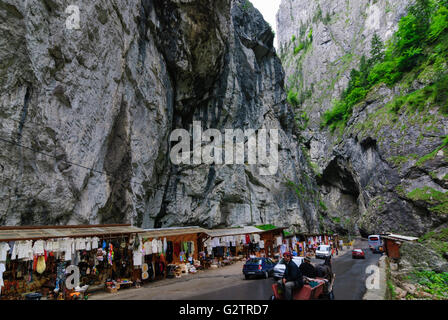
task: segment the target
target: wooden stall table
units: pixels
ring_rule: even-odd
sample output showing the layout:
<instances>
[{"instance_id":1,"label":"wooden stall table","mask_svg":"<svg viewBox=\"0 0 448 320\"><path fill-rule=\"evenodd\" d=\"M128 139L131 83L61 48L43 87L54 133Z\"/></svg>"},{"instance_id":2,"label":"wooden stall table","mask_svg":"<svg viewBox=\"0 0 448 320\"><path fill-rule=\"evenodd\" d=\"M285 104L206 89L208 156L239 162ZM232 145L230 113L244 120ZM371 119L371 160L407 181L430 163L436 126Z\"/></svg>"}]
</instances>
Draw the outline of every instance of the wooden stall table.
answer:
<instances>
[{"instance_id":1,"label":"wooden stall table","mask_svg":"<svg viewBox=\"0 0 448 320\"><path fill-rule=\"evenodd\" d=\"M120 286L118 288L120 289L124 287L128 288L131 287L132 287L133 283L133 281L129 281L129 280L127 281L119 281L116 283Z\"/></svg>"}]
</instances>

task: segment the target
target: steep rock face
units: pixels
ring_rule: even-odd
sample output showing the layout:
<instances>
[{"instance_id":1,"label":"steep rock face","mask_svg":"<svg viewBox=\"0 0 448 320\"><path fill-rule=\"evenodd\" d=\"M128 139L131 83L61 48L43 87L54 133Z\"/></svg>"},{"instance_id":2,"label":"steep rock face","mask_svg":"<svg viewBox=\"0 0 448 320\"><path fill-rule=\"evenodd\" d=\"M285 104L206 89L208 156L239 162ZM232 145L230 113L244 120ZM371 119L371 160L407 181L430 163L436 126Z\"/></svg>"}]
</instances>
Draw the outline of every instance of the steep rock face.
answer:
<instances>
[{"instance_id":1,"label":"steep rock face","mask_svg":"<svg viewBox=\"0 0 448 320\"><path fill-rule=\"evenodd\" d=\"M287 104L283 88L284 72L273 48L273 34L259 12L242 1L178 1L144 0L125 3L121 1L83 1L79 4L80 14L79 29L66 28L66 21L73 11L65 12L70 2L42 0L26 1L0 0L1 29L0 66L0 110L1 152L0 221L2 225L130 222L143 227L180 225L227 226L266 223L289 226L313 232L318 228L317 215L319 200L308 161L296 141L293 111ZM204 129L279 129L279 170L274 176L261 176L258 165L173 165L169 159L171 131L182 128L190 131L194 120L200 121Z\"/></svg>"},{"instance_id":2,"label":"steep rock face","mask_svg":"<svg viewBox=\"0 0 448 320\"><path fill-rule=\"evenodd\" d=\"M215 76L214 83L204 78L204 85L195 80L194 85L199 86L195 99L184 98L178 94L175 108L174 123L176 127L191 130L192 121L201 121L203 128L232 129L281 129L280 139L279 170L275 176L260 176L257 166L243 165L229 166L225 165L177 166L171 168L170 180L162 209L155 218L156 225L186 224L190 223L213 226L273 223L280 221L285 225L290 225L303 230L316 228L316 197L312 192L314 186L305 180L307 163L293 138L293 114L285 103L285 95L282 88L284 74L279 60L276 56L273 47L273 35L268 25L259 13L250 7L246 8L242 1L233 3L227 23L217 24L203 29L208 34L224 35L225 49L215 51L223 54L218 59L220 63L213 65L215 72L206 71L209 77ZM290 181L299 184L305 185L310 194L307 199L299 198L294 190L286 184ZM184 77L188 79L195 79L197 73L190 69ZM176 26L176 21L168 23Z\"/></svg>"},{"instance_id":3,"label":"steep rock face","mask_svg":"<svg viewBox=\"0 0 448 320\"><path fill-rule=\"evenodd\" d=\"M296 112L300 120L304 137L327 210L323 217L327 225L340 232L349 231L364 234L394 231L419 235L447 221L446 200L423 201L433 194L441 198L446 197L447 188L446 177L448 169L446 144L442 141L447 134L447 120L436 109L418 113L402 112L396 116L389 114L384 106L396 97L420 88L429 81L431 72L406 87L398 85L394 88L378 85L363 102L354 108L353 114L343 131L330 132L327 128L321 128L322 115L333 106L333 100L338 98L347 86L352 68L358 68L362 56L370 57L371 40L375 32L384 42L391 38L412 1L333 1L319 0L311 1L283 0L277 17L279 36L280 55L286 72L286 88L293 93L298 93L298 104Z\"/></svg>"}]
</instances>

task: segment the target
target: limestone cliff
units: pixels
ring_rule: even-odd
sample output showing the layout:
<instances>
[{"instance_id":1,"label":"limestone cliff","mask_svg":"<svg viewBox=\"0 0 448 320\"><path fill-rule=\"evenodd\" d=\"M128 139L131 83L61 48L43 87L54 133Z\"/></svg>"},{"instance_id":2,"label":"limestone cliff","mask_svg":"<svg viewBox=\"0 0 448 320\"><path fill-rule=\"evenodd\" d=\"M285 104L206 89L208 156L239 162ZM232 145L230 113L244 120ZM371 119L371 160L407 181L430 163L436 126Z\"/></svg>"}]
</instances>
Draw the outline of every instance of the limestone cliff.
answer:
<instances>
[{"instance_id":1,"label":"limestone cliff","mask_svg":"<svg viewBox=\"0 0 448 320\"><path fill-rule=\"evenodd\" d=\"M375 86L363 100L355 106L344 128L332 131L321 123L323 114L334 106L334 99L339 99L348 85L352 69L359 69L362 57L370 58L372 38L376 32L382 42L387 43L397 30L400 19L406 15L413 1L405 0L392 1L322 0L305 1L297 0L282 0L277 20L280 55L286 74L286 87L295 106L296 117L301 128L304 144L308 147L316 178L327 210L321 218L328 227L343 233L348 232L365 234L381 232L400 232L419 235L448 222L447 201L448 152L446 140L448 124L448 118L440 112L440 104L425 108L425 102L420 102L419 112L411 112L403 108L397 114L389 112L388 103L394 102L397 98L415 93L427 86L432 86L438 73L431 62L393 86L382 84ZM441 70L446 70L446 65L441 61Z\"/></svg>"},{"instance_id":2,"label":"limestone cliff","mask_svg":"<svg viewBox=\"0 0 448 320\"><path fill-rule=\"evenodd\" d=\"M298 145L293 111L286 102L283 68L273 46L273 33L258 11L246 1L224 1L202 0L77 1L79 12L79 27L66 27L77 11L67 10L72 3L65 0L0 0L0 116L1 148L0 225L103 223L130 223L144 227L182 225L199 225L207 227L271 223L307 231L318 230L319 195L306 156ZM194 120L201 121L203 128L230 129L280 129L279 170L275 176L260 176L256 165L222 165L176 166L169 161L169 136L174 129L182 128L190 130Z\"/></svg>"}]
</instances>

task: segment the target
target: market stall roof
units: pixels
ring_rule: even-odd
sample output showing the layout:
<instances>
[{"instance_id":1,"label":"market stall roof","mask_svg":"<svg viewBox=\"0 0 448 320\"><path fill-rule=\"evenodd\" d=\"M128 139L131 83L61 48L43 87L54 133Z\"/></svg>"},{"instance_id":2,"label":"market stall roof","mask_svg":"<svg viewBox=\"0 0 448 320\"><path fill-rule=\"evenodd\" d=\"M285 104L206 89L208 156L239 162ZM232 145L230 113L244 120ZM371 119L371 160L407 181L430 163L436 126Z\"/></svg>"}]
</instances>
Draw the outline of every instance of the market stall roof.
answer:
<instances>
[{"instance_id":1,"label":"market stall roof","mask_svg":"<svg viewBox=\"0 0 448 320\"><path fill-rule=\"evenodd\" d=\"M387 239L403 241L415 241L419 239L416 237L406 236L394 234L388 234L382 237L386 239Z\"/></svg>"},{"instance_id":2,"label":"market stall roof","mask_svg":"<svg viewBox=\"0 0 448 320\"><path fill-rule=\"evenodd\" d=\"M64 238L68 237L73 238L101 236L114 236L141 232L144 230L133 226L129 224L121 224L117 225L86 225L52 226L27 226L21 227L17 226L5 227L0 227L0 241L36 240L43 239Z\"/></svg>"},{"instance_id":3,"label":"market stall roof","mask_svg":"<svg viewBox=\"0 0 448 320\"><path fill-rule=\"evenodd\" d=\"M179 227L165 228L149 229L145 229L139 234L144 238L154 238L161 237L176 236L192 234L203 233L207 233L210 231L208 230L200 227L194 226L190 226L192 227Z\"/></svg>"},{"instance_id":4,"label":"market stall roof","mask_svg":"<svg viewBox=\"0 0 448 320\"><path fill-rule=\"evenodd\" d=\"M280 229L282 230L285 228L280 228L268 230L262 230L256 227L250 226L247 226L243 227L225 229L221 229L207 230L207 234L211 237L221 237L239 235L249 234L253 234L257 233L258 234L266 232L270 232L274 230Z\"/></svg>"}]
</instances>

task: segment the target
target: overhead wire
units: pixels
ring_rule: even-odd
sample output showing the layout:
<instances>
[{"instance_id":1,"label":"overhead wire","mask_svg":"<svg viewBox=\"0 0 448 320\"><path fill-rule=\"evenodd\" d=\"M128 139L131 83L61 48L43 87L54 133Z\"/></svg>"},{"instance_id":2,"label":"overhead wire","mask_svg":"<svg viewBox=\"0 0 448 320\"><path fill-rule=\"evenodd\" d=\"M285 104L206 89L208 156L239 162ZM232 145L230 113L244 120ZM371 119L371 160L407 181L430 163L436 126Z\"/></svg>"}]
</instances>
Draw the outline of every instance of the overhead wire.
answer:
<instances>
[{"instance_id":1,"label":"overhead wire","mask_svg":"<svg viewBox=\"0 0 448 320\"><path fill-rule=\"evenodd\" d=\"M47 157L53 158L57 160L58 161L66 163L70 165L82 168L98 174L104 175L113 180L114 180L114 177L110 174L106 172L95 169L87 166L70 161L62 159L57 159L59 158L55 156L41 151L36 150L30 147L28 147L20 143L6 139L2 137L0 137L0 142L2 142L6 144L14 145L14 146L29 150L35 153L43 155ZM129 183L139 185L147 189L157 190L161 191L165 191L165 188L156 188L148 186L142 183L130 180L129 179ZM120 182L123 183L125 182Z\"/></svg>"}]
</instances>

